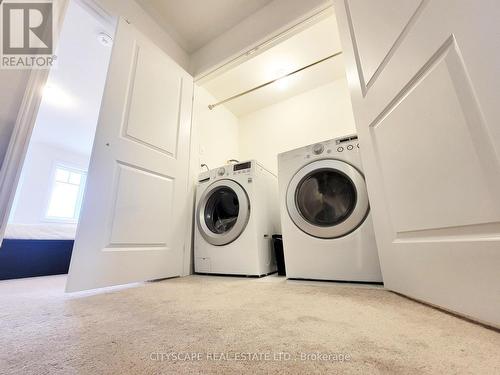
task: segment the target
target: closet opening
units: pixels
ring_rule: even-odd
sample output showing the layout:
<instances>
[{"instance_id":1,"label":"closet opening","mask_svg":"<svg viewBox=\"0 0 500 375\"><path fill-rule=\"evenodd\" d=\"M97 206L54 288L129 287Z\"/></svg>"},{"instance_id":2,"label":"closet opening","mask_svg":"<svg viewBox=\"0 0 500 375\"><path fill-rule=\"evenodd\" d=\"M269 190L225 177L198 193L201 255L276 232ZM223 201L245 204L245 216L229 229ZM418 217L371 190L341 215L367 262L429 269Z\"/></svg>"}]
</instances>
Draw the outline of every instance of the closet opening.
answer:
<instances>
[{"instance_id":1,"label":"closet opening","mask_svg":"<svg viewBox=\"0 0 500 375\"><path fill-rule=\"evenodd\" d=\"M332 7L321 11L307 20L255 48L233 61L195 80L194 126L198 157L198 172L219 167L228 163L233 159L244 161L252 159L256 160L277 176L277 155L286 151L334 138L352 135L356 132L336 18Z\"/></svg>"}]
</instances>

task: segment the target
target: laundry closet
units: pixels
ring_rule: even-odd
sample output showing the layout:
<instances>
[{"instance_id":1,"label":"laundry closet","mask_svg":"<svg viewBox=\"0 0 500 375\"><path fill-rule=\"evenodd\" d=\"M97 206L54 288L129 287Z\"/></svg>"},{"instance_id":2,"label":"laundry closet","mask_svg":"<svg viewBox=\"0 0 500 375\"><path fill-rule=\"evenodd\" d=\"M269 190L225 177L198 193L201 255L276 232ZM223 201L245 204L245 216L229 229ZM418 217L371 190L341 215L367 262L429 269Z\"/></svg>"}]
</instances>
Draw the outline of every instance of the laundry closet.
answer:
<instances>
[{"instance_id":1,"label":"laundry closet","mask_svg":"<svg viewBox=\"0 0 500 375\"><path fill-rule=\"evenodd\" d=\"M356 133L336 20L331 7L239 58L195 80L194 96L192 157L195 161L196 197L194 220L194 271L198 273L253 276L264 276L276 270L272 244L283 243L285 261L280 266L288 278L382 283L382 278L369 206L367 190L360 158L360 147ZM265 188L257 188L267 181Z\"/></svg>"}]
</instances>

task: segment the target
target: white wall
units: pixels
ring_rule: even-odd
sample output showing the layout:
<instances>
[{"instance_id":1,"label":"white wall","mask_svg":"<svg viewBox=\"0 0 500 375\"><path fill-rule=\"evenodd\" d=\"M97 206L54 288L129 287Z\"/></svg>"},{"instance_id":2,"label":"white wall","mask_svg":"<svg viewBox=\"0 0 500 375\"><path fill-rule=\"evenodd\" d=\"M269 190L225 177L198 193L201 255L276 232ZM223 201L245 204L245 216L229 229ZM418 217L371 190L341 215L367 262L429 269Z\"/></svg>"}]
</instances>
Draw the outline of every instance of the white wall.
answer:
<instances>
[{"instance_id":1,"label":"white wall","mask_svg":"<svg viewBox=\"0 0 500 375\"><path fill-rule=\"evenodd\" d=\"M355 126L347 83L345 79L340 79L273 105L264 108L239 118L239 152L242 160L251 159L256 159L271 171L277 173L277 154L285 151L337 137L355 133Z\"/></svg>"},{"instance_id":2,"label":"white wall","mask_svg":"<svg viewBox=\"0 0 500 375\"><path fill-rule=\"evenodd\" d=\"M208 105L216 102L217 100L203 88L199 87L195 85L195 91L193 121L193 155L197 156L199 161L198 165L205 163L212 169L225 164L230 159L239 159L239 135L238 119L228 110L222 106L209 110Z\"/></svg>"},{"instance_id":3,"label":"white wall","mask_svg":"<svg viewBox=\"0 0 500 375\"><path fill-rule=\"evenodd\" d=\"M29 149L26 160L24 164L20 181L9 220L9 223L32 224L38 224L44 222L48 202L53 182L53 171L56 164L60 164L78 169L87 170L90 159L90 155L83 155L48 144L44 143L31 143Z\"/></svg>"}]
</instances>

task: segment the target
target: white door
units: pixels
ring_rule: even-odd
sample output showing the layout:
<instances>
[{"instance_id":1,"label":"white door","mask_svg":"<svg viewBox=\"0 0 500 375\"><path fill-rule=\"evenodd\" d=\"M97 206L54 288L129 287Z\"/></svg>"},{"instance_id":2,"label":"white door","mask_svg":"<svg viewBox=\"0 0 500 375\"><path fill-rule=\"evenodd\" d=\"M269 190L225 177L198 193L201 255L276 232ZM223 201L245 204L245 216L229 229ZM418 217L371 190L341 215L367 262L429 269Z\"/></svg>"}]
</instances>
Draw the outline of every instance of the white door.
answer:
<instances>
[{"instance_id":1,"label":"white door","mask_svg":"<svg viewBox=\"0 0 500 375\"><path fill-rule=\"evenodd\" d=\"M115 39L88 176L88 180L67 283L67 291L75 291L139 281L173 277L181 274L188 210L191 206L187 196L188 171L193 81L191 76L184 71L161 50L126 21L120 20Z\"/></svg>"},{"instance_id":2,"label":"white door","mask_svg":"<svg viewBox=\"0 0 500 375\"><path fill-rule=\"evenodd\" d=\"M337 0L336 9L347 66L348 78L371 202L384 282L389 289L492 325L500 326L500 69L499 29L500 9L498 1L416 0Z\"/></svg>"}]
</instances>

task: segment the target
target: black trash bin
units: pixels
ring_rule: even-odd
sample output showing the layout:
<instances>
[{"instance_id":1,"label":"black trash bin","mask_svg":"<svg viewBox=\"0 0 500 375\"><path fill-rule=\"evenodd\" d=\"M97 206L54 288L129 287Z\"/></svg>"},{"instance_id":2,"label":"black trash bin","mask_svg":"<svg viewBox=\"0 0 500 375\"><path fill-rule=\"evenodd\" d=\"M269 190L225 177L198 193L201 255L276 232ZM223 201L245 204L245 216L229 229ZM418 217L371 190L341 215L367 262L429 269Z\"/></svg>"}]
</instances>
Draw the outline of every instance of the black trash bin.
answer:
<instances>
[{"instance_id":1,"label":"black trash bin","mask_svg":"<svg viewBox=\"0 0 500 375\"><path fill-rule=\"evenodd\" d=\"M286 276L286 272L283 247L282 235L273 235L272 238L273 247L275 254L278 272L278 275L282 276Z\"/></svg>"}]
</instances>

